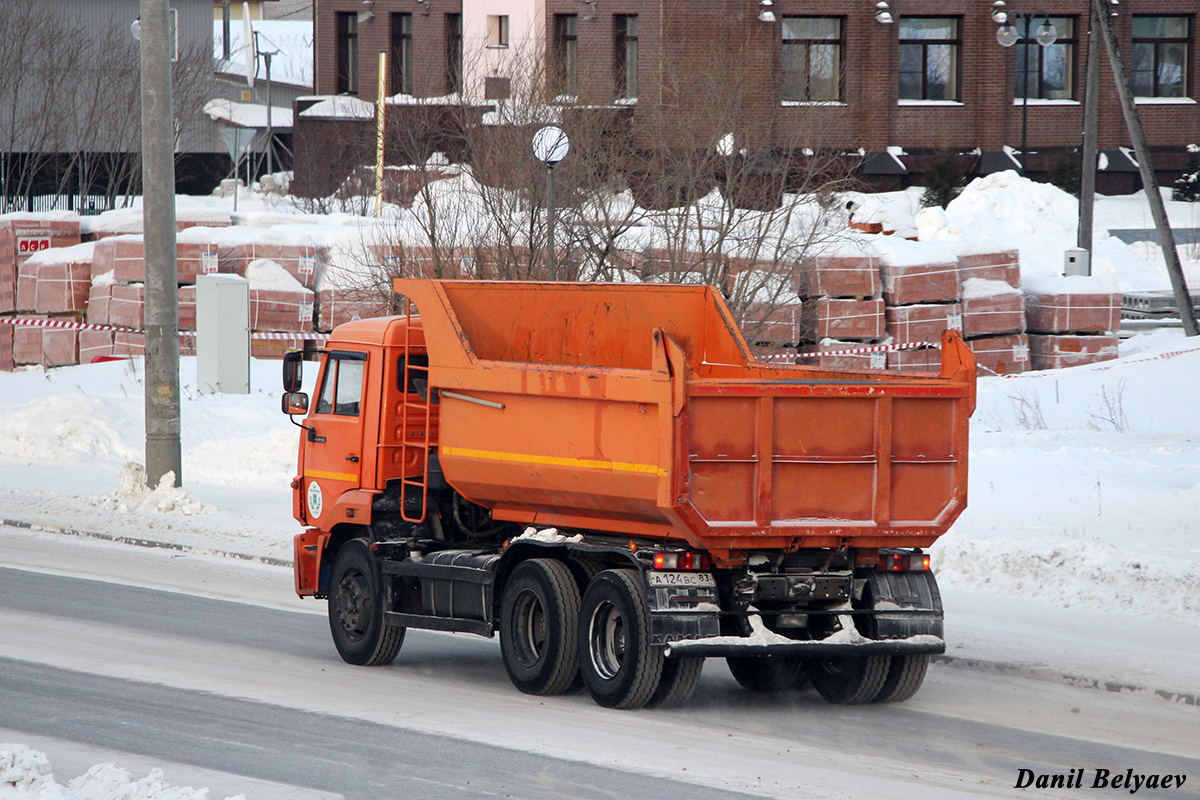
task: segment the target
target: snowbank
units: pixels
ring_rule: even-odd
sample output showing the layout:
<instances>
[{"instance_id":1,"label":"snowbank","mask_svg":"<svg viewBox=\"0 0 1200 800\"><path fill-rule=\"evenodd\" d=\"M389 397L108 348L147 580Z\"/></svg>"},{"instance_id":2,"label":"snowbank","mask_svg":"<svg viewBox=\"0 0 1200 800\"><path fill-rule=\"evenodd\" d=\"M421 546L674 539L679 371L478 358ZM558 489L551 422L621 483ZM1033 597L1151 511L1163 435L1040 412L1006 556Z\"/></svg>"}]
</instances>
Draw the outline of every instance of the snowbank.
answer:
<instances>
[{"instance_id":1,"label":"snowbank","mask_svg":"<svg viewBox=\"0 0 1200 800\"><path fill-rule=\"evenodd\" d=\"M146 777L134 780L129 772L109 763L95 765L84 774L71 780L65 787L55 781L49 761L45 755L24 745L6 743L0 745L0 800L8 798L21 798L32 800L208 800L208 790L189 787L172 787L165 779L162 770L153 768ZM245 795L238 795L225 800L245 800Z\"/></svg>"}]
</instances>

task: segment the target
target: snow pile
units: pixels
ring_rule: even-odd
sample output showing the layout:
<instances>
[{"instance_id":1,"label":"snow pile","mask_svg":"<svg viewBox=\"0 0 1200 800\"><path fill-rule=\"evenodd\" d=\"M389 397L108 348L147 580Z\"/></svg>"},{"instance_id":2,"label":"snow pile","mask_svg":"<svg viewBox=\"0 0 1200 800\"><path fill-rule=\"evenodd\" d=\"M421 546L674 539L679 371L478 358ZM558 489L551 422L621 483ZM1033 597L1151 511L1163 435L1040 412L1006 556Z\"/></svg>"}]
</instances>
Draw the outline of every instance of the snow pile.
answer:
<instances>
[{"instance_id":1,"label":"snow pile","mask_svg":"<svg viewBox=\"0 0 1200 800\"><path fill-rule=\"evenodd\" d=\"M1173 558L1149 556L1112 545L1077 541L1005 539L971 540L948 535L934 547L938 579L946 584L1018 595L1033 596L1066 608L1076 605L1138 611L1158 610L1161 614L1182 618L1200 618L1200 599L1193 590L1200 582L1200 563Z\"/></svg>"},{"instance_id":2,"label":"snow pile","mask_svg":"<svg viewBox=\"0 0 1200 800\"><path fill-rule=\"evenodd\" d=\"M1031 181L1010 170L975 179L945 209L927 208L916 214L916 226L920 240L959 243L975 248L986 246L998 251L1019 249L1023 287L1042 279L1063 276L1064 252L1077 246L1078 200L1053 185ZM1092 261L1092 276L1110 279L1100 287L1116 285L1120 291L1158 290L1169 287L1169 280L1163 265L1149 263L1130 246L1098 229L1094 239ZM1107 287L1090 291L1111 291Z\"/></svg>"},{"instance_id":3,"label":"snow pile","mask_svg":"<svg viewBox=\"0 0 1200 800\"><path fill-rule=\"evenodd\" d=\"M173 472L167 472L160 481L158 487L152 490L147 485L147 474L144 466L137 462L129 462L122 468L120 476L120 488L111 494L95 500L97 506L105 510L126 514L136 511L153 511L165 514L172 513L187 516L216 513L216 508L199 500L182 488L174 486L175 476Z\"/></svg>"},{"instance_id":4,"label":"snow pile","mask_svg":"<svg viewBox=\"0 0 1200 800\"><path fill-rule=\"evenodd\" d=\"M577 534L570 536L560 533L557 528L547 528L539 530L531 526L525 528L522 534L514 538L514 540L533 540L553 544L582 542L583 538L582 534Z\"/></svg>"},{"instance_id":5,"label":"snow pile","mask_svg":"<svg viewBox=\"0 0 1200 800\"><path fill-rule=\"evenodd\" d=\"M183 473L187 482L196 481L210 485L271 490L287 486L296 471L298 455L298 429L289 425L267 431L260 436L216 440L202 443L190 449L183 458Z\"/></svg>"},{"instance_id":6,"label":"snow pile","mask_svg":"<svg viewBox=\"0 0 1200 800\"><path fill-rule=\"evenodd\" d=\"M32 800L208 800L208 790L189 787L172 787L164 779L164 773L159 769L152 769L146 777L134 781L129 772L110 763L95 765L83 775L73 779L65 787L54 780L49 760L44 754L22 744L0 744L0 800L11 798L25 798ZM238 795L225 800L245 800L245 795Z\"/></svg>"},{"instance_id":7,"label":"snow pile","mask_svg":"<svg viewBox=\"0 0 1200 800\"><path fill-rule=\"evenodd\" d=\"M275 261L268 259L256 259L247 265L245 271L245 277L252 289L270 291L296 292L304 294L313 294L306 288L283 267Z\"/></svg>"},{"instance_id":8,"label":"snow pile","mask_svg":"<svg viewBox=\"0 0 1200 800\"><path fill-rule=\"evenodd\" d=\"M105 400L87 396L69 394L50 396L6 410L0 417L0 458L16 460L26 463L78 463L80 457L129 459L137 456L137 450L128 444L124 435L129 421L124 413Z\"/></svg>"}]
</instances>

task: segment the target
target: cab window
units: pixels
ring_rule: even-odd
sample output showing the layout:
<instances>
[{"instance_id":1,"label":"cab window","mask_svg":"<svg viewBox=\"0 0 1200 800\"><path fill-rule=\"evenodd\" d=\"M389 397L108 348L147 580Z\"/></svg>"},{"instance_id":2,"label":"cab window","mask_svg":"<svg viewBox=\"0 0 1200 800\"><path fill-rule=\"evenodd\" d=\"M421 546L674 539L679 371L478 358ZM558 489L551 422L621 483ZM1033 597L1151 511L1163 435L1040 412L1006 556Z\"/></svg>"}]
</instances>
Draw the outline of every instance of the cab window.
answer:
<instances>
[{"instance_id":1,"label":"cab window","mask_svg":"<svg viewBox=\"0 0 1200 800\"><path fill-rule=\"evenodd\" d=\"M334 352L329 355L315 411L318 414L332 414L350 416L358 416L361 409L362 389L365 370L365 354L357 353L342 353Z\"/></svg>"}]
</instances>

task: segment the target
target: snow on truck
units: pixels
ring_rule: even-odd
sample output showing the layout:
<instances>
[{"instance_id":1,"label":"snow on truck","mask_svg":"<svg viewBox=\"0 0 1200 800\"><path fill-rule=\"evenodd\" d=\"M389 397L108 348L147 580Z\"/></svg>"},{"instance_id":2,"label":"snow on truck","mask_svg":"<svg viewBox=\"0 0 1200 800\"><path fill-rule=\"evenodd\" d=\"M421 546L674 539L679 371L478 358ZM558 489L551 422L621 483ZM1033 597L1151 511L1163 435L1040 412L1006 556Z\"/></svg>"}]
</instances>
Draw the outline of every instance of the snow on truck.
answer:
<instances>
[{"instance_id":1,"label":"snow on truck","mask_svg":"<svg viewBox=\"0 0 1200 800\"><path fill-rule=\"evenodd\" d=\"M725 657L739 684L768 692L810 681L826 700L843 704L902 701L918 691L931 655L944 652L942 604L925 551L966 507L968 420L975 403L975 358L955 332L943 334L940 373L851 372L756 362L718 292L706 286L415 280L396 280L407 314L342 324L322 351L314 401L301 391L301 353L285 358L283 411L304 416L294 494L296 593L326 599L333 641L345 662L384 665L396 658L408 627L499 636L504 666L517 689L537 696L566 692L580 681L599 705L618 708L679 704L691 697L706 657Z\"/></svg>"}]
</instances>

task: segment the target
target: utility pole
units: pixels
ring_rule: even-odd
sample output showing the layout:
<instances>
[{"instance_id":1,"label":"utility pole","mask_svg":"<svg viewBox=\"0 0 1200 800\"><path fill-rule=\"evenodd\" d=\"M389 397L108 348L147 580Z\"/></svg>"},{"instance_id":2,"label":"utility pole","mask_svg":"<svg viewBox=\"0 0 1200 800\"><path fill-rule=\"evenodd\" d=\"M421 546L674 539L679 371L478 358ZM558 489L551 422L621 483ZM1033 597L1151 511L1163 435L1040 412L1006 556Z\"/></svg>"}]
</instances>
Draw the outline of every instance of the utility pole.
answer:
<instances>
[{"instance_id":1,"label":"utility pole","mask_svg":"<svg viewBox=\"0 0 1200 800\"><path fill-rule=\"evenodd\" d=\"M1145 191L1155 223L1158 238L1172 285L1178 310L1187 336L1200 335L1191 299L1178 255L1175 239L1167 218L1149 150L1136 108L1127 72L1121 57L1106 0L1092 0L1093 10L1102 34L1120 98L1128 130L1132 141Z\"/></svg>"},{"instance_id":2,"label":"utility pole","mask_svg":"<svg viewBox=\"0 0 1200 800\"><path fill-rule=\"evenodd\" d=\"M141 99L143 214L145 277L145 453L148 485L155 488L168 472L173 472L175 486L181 485L178 308L174 161L171 86L171 66L168 43L168 0L140 0L141 40Z\"/></svg>"},{"instance_id":3,"label":"utility pole","mask_svg":"<svg viewBox=\"0 0 1200 800\"><path fill-rule=\"evenodd\" d=\"M1095 188L1097 165L1097 150L1099 91L1099 72L1102 42L1102 35L1096 9L1090 4L1089 29L1084 101L1084 119L1082 135L1079 207L1079 225L1077 235L1077 247L1089 252L1089 273L1093 243Z\"/></svg>"}]
</instances>

